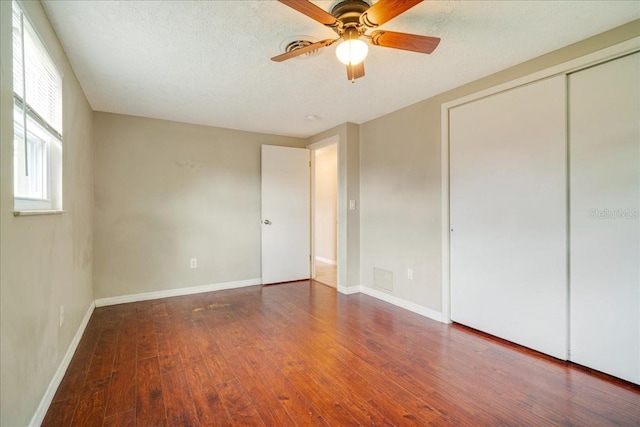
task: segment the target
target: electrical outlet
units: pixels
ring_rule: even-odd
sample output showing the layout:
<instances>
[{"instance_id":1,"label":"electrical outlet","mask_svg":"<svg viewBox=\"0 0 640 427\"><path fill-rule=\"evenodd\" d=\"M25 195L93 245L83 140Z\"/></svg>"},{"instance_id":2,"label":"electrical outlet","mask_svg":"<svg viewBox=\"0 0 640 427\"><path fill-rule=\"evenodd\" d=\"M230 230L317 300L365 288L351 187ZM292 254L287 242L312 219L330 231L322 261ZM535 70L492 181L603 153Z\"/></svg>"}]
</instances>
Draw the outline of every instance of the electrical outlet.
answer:
<instances>
[{"instance_id":1,"label":"electrical outlet","mask_svg":"<svg viewBox=\"0 0 640 427\"><path fill-rule=\"evenodd\" d=\"M197 258L191 258L190 261L190 268L193 269L197 268L198 264L197 262Z\"/></svg>"},{"instance_id":2,"label":"electrical outlet","mask_svg":"<svg viewBox=\"0 0 640 427\"><path fill-rule=\"evenodd\" d=\"M408 270L407 268L407 279L409 280L413 280L414 276L413 278L413 269L409 268Z\"/></svg>"},{"instance_id":3,"label":"electrical outlet","mask_svg":"<svg viewBox=\"0 0 640 427\"><path fill-rule=\"evenodd\" d=\"M60 306L59 309L59 327L61 327L63 325L64 321L64 306Z\"/></svg>"}]
</instances>

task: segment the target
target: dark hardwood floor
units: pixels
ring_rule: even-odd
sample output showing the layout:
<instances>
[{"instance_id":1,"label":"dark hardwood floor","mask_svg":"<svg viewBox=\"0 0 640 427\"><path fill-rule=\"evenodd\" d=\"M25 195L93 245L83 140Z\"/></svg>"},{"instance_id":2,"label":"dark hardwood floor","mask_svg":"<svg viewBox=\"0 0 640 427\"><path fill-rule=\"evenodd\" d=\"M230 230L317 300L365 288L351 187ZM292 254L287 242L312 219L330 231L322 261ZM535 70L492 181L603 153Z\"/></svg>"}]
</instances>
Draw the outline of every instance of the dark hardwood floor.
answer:
<instances>
[{"instance_id":1,"label":"dark hardwood floor","mask_svg":"<svg viewBox=\"0 0 640 427\"><path fill-rule=\"evenodd\" d=\"M364 295L340 296L333 288L306 281L265 287L253 287L105 307L96 309L46 416L44 426L182 426L199 425L304 426L407 425L532 426L555 425L594 426L640 424L640 389L630 384L607 379L571 365L489 338L462 327L441 324Z\"/></svg>"}]
</instances>

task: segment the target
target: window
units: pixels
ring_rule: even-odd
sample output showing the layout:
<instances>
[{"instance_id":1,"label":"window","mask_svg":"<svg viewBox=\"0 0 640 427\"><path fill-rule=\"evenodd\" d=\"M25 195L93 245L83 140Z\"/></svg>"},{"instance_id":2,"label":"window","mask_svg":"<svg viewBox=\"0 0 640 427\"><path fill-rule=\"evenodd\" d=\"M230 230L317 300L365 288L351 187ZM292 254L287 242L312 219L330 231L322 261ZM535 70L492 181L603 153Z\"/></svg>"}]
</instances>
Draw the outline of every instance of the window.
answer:
<instances>
[{"instance_id":1,"label":"window","mask_svg":"<svg viewBox=\"0 0 640 427\"><path fill-rule=\"evenodd\" d=\"M12 21L13 35L13 83L14 105L14 211L34 210L62 210L62 77L18 3L14 1Z\"/></svg>"}]
</instances>

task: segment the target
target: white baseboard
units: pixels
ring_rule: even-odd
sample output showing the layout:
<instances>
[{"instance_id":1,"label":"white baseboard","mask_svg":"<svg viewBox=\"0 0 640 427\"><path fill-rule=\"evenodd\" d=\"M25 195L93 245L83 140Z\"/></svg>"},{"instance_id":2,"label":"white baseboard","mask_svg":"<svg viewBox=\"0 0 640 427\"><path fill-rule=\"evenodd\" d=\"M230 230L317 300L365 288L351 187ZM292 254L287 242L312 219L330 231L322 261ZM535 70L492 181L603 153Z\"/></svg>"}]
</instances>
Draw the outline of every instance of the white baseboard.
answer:
<instances>
[{"instance_id":1,"label":"white baseboard","mask_svg":"<svg viewBox=\"0 0 640 427\"><path fill-rule=\"evenodd\" d=\"M48 387L38 406L28 426L36 427L41 425L58 388L63 378L80 341L93 312L96 304L92 301L84 317L59 366L50 382Z\"/></svg>"},{"instance_id":2,"label":"white baseboard","mask_svg":"<svg viewBox=\"0 0 640 427\"><path fill-rule=\"evenodd\" d=\"M443 322L443 318L442 313L408 301L402 299L393 295L388 294L384 292L364 286L360 286L360 292L373 297L421 315L440 322Z\"/></svg>"},{"instance_id":3,"label":"white baseboard","mask_svg":"<svg viewBox=\"0 0 640 427\"><path fill-rule=\"evenodd\" d=\"M188 295L214 291L232 289L262 284L260 278L246 280L213 284L182 288L151 292L112 297L102 298L95 300L95 306L100 307L135 302L178 296Z\"/></svg>"},{"instance_id":4,"label":"white baseboard","mask_svg":"<svg viewBox=\"0 0 640 427\"><path fill-rule=\"evenodd\" d=\"M341 294L348 295L359 293L361 292L361 286L354 286L350 287L342 286L338 286L337 289Z\"/></svg>"},{"instance_id":5,"label":"white baseboard","mask_svg":"<svg viewBox=\"0 0 640 427\"><path fill-rule=\"evenodd\" d=\"M325 263L332 265L337 265L337 261L317 256L315 258L316 262L317 261Z\"/></svg>"}]
</instances>

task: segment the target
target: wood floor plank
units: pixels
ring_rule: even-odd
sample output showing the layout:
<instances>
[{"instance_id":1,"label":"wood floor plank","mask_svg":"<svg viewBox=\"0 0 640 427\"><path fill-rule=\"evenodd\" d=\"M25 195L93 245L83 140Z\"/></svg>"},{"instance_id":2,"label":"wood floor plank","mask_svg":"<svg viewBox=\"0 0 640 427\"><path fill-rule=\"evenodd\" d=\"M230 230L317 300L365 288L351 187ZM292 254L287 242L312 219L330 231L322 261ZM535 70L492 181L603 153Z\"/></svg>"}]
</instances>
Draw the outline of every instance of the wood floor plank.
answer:
<instances>
[{"instance_id":1,"label":"wood floor plank","mask_svg":"<svg viewBox=\"0 0 640 427\"><path fill-rule=\"evenodd\" d=\"M297 354L302 356L304 363L308 365L313 364L320 365L320 369L324 374L329 374L346 390L350 393L357 394L364 400L371 401L388 389L389 385L388 380L376 387L366 379L366 375L362 375L349 363L344 363L347 359L352 360L356 357L353 353L346 351L336 340L332 339L325 334L318 334L314 340L305 342L305 346L299 344L297 345L306 351ZM406 414L408 412L397 405L394 412ZM368 374L375 378L375 371ZM308 370L313 370L313 366L308 366ZM382 399L390 401L387 397ZM388 410L392 405L387 405ZM339 355L337 353L342 350Z\"/></svg>"},{"instance_id":2,"label":"wood floor plank","mask_svg":"<svg viewBox=\"0 0 640 427\"><path fill-rule=\"evenodd\" d=\"M88 369L102 331L102 328L97 328L86 329L70 363L70 368L77 368L86 372Z\"/></svg>"},{"instance_id":3,"label":"wood floor plank","mask_svg":"<svg viewBox=\"0 0 640 427\"><path fill-rule=\"evenodd\" d=\"M71 399L54 401L50 406L42 423L41 427L48 427L69 426L71 423L79 398L79 397L71 398Z\"/></svg>"},{"instance_id":4,"label":"wood floor plank","mask_svg":"<svg viewBox=\"0 0 640 427\"><path fill-rule=\"evenodd\" d=\"M640 413L640 388L460 326L441 324L362 294L346 296L310 280L273 286L245 288L96 308L42 425L160 426L165 425L296 425L300 426L355 425L440 426L519 425L639 426Z\"/></svg>"},{"instance_id":5,"label":"wood floor plank","mask_svg":"<svg viewBox=\"0 0 640 427\"><path fill-rule=\"evenodd\" d=\"M275 427L295 424L278 398L273 394L269 385L265 383L262 376L256 371L252 367L246 360L242 354L237 354L232 365L233 370L240 383L244 385L245 390L253 402L258 413L265 425Z\"/></svg>"},{"instance_id":6,"label":"wood floor plank","mask_svg":"<svg viewBox=\"0 0 640 427\"><path fill-rule=\"evenodd\" d=\"M214 385L235 381L237 378L223 354L219 351L208 354L205 363L208 368Z\"/></svg>"},{"instance_id":7,"label":"wood floor plank","mask_svg":"<svg viewBox=\"0 0 640 427\"><path fill-rule=\"evenodd\" d=\"M170 328L165 332L156 334L156 340L158 348L158 356L161 372L168 372L176 370L183 370L183 364L178 345L172 337L172 332Z\"/></svg>"},{"instance_id":8,"label":"wood floor plank","mask_svg":"<svg viewBox=\"0 0 640 427\"><path fill-rule=\"evenodd\" d=\"M98 342L102 329L95 327L90 329L86 329L66 372L53 398L53 402L70 399L79 395L84 384L90 364Z\"/></svg>"},{"instance_id":9,"label":"wood floor plank","mask_svg":"<svg viewBox=\"0 0 640 427\"><path fill-rule=\"evenodd\" d=\"M158 360L155 357L142 359L137 361L136 374L136 426L165 426L167 424L164 400Z\"/></svg>"},{"instance_id":10,"label":"wood floor plank","mask_svg":"<svg viewBox=\"0 0 640 427\"><path fill-rule=\"evenodd\" d=\"M193 327L190 322L186 321L176 322L173 326L174 339L176 339L181 358L185 364L187 363L202 359L202 355L192 332Z\"/></svg>"},{"instance_id":11,"label":"wood floor plank","mask_svg":"<svg viewBox=\"0 0 640 427\"><path fill-rule=\"evenodd\" d=\"M230 417L233 425L244 426L263 426L265 425L256 410L250 398L237 380L221 383L216 385L220 398Z\"/></svg>"},{"instance_id":12,"label":"wood floor plank","mask_svg":"<svg viewBox=\"0 0 640 427\"><path fill-rule=\"evenodd\" d=\"M354 341L359 345L355 347L355 354L366 360L380 372L385 373L387 378L393 378L395 383L415 396L429 396L430 401L442 399L441 395L431 386L434 382L430 380L416 381L414 377L419 374L424 375L424 369L414 370L412 354L406 354L406 348L398 348L396 352L403 356L399 358L393 355L389 344L382 345L378 344L386 341L384 324L380 323L381 315L372 316L362 312L363 318L357 318L358 324L354 331L363 332L362 334L348 334L343 342ZM457 420L449 419L450 422L467 422L478 421L494 425L497 421L490 414L480 411L479 415L473 412L478 408L477 397L464 398L464 393L458 395L456 390L451 396L450 401L457 402L458 407L454 413ZM416 415L426 422L432 423L441 418L442 414L427 402L423 402L415 408ZM303 309L307 307L302 303L298 308L296 299L288 299L285 304L293 305L290 310ZM372 329L369 323L372 318L378 323L379 330ZM324 322L321 314L317 313L316 322ZM349 322L344 323L349 327Z\"/></svg>"},{"instance_id":13,"label":"wood floor plank","mask_svg":"<svg viewBox=\"0 0 640 427\"><path fill-rule=\"evenodd\" d=\"M220 350L219 349L214 335L206 324L206 319L200 316L192 322L191 335L193 337L193 341L202 356L205 357L209 354Z\"/></svg>"},{"instance_id":14,"label":"wood floor plank","mask_svg":"<svg viewBox=\"0 0 640 427\"><path fill-rule=\"evenodd\" d=\"M417 395L413 394L395 382L393 377L384 375L380 375L381 371L374 366L368 363L359 357L346 351L341 352L337 349L333 349L329 350L337 360L339 358L349 365L353 371L366 378L369 383L374 387L384 390L384 393L371 399L372 405L386 410L402 416L402 419L415 420L424 423L432 423L441 418L442 414L427 403L423 395ZM398 416L390 418L398 420ZM393 409L389 408L392 405L396 407Z\"/></svg>"},{"instance_id":15,"label":"wood floor plank","mask_svg":"<svg viewBox=\"0 0 640 427\"><path fill-rule=\"evenodd\" d=\"M155 330L151 317L146 320L142 320L139 324L137 338L137 360L143 359L157 357L158 353L158 349ZM152 315L152 310L151 309L138 312L139 319L141 315L140 313L146 313L150 316Z\"/></svg>"},{"instance_id":16,"label":"wood floor plank","mask_svg":"<svg viewBox=\"0 0 640 427\"><path fill-rule=\"evenodd\" d=\"M90 357L84 366L78 366L78 364L71 364L68 368L56 392L52 401L56 402L78 397L85 382L88 366L90 362Z\"/></svg>"},{"instance_id":17,"label":"wood floor plank","mask_svg":"<svg viewBox=\"0 0 640 427\"><path fill-rule=\"evenodd\" d=\"M289 346L282 348L277 346L264 347L273 360L275 360L283 373L303 396L322 412L323 416L330 424L343 425L359 425L358 420L344 407L351 402L344 401L340 402L334 398L335 389L331 389L333 384L321 384L308 374L297 358L297 352L295 347ZM236 331L237 336L243 336L242 331ZM278 343L285 344L282 340Z\"/></svg>"},{"instance_id":18,"label":"wood floor plank","mask_svg":"<svg viewBox=\"0 0 640 427\"><path fill-rule=\"evenodd\" d=\"M163 397L165 405L167 421L170 426L197 426L199 423L195 408L189 387L183 370L172 370L161 374L163 392Z\"/></svg>"},{"instance_id":19,"label":"wood floor plank","mask_svg":"<svg viewBox=\"0 0 640 427\"><path fill-rule=\"evenodd\" d=\"M115 359L115 363L127 360L135 360L137 357L137 338L138 332L137 330L138 320L132 315L136 313L129 313L129 315L125 316L122 321L122 325L118 337L118 341L116 346Z\"/></svg>"},{"instance_id":20,"label":"wood floor plank","mask_svg":"<svg viewBox=\"0 0 640 427\"><path fill-rule=\"evenodd\" d=\"M70 426L78 426L89 427L100 426L103 424L107 395L107 390L109 383L108 379L103 379L84 386L79 397L77 406Z\"/></svg>"},{"instance_id":21,"label":"wood floor plank","mask_svg":"<svg viewBox=\"0 0 640 427\"><path fill-rule=\"evenodd\" d=\"M136 413L135 409L128 411L109 416L104 419L103 427L136 427Z\"/></svg>"},{"instance_id":22,"label":"wood floor plank","mask_svg":"<svg viewBox=\"0 0 640 427\"><path fill-rule=\"evenodd\" d=\"M284 368L284 374L300 393L314 405L321 412L323 417L330 425L351 426L356 426L361 425L350 413L344 406L346 402L340 402L333 398L330 390L322 389L319 384L312 380L298 367L289 365Z\"/></svg>"},{"instance_id":23,"label":"wood floor plank","mask_svg":"<svg viewBox=\"0 0 640 427\"><path fill-rule=\"evenodd\" d=\"M279 360L287 366L283 369L291 375L295 375L304 377L303 381L318 385L320 389L326 389L331 390L331 396L324 396L324 403L331 399L337 402L358 422L364 425L390 425L389 421L376 410L365 398L379 394L369 389L365 384L361 383L362 389L348 385L348 377L357 378L350 373L336 369L336 363L327 356L325 351L315 353L311 350L305 351L305 347L298 341L286 340L287 346L282 344L286 341L280 340L278 346L267 345L260 350L266 353L276 353ZM287 354L296 355L288 359ZM292 368L297 372L292 374ZM339 379L344 377L344 381Z\"/></svg>"},{"instance_id":24,"label":"wood floor plank","mask_svg":"<svg viewBox=\"0 0 640 427\"><path fill-rule=\"evenodd\" d=\"M262 355L255 353L248 353L246 356L253 368L261 374L273 392L292 418L297 421L300 425L311 426L326 426L328 425L320 413L298 390L280 370Z\"/></svg>"},{"instance_id":25,"label":"wood floor plank","mask_svg":"<svg viewBox=\"0 0 640 427\"><path fill-rule=\"evenodd\" d=\"M231 425L231 421L222 403L218 392L209 373L207 366L203 360L198 360L185 365L185 372L187 383L191 393L199 421L202 425L213 426L226 426Z\"/></svg>"},{"instance_id":26,"label":"wood floor plank","mask_svg":"<svg viewBox=\"0 0 640 427\"><path fill-rule=\"evenodd\" d=\"M106 417L135 409L136 405L136 397L135 393L136 381L136 360L133 359L117 361L110 379L110 383L108 391L107 406L105 414Z\"/></svg>"},{"instance_id":27,"label":"wood floor plank","mask_svg":"<svg viewBox=\"0 0 640 427\"><path fill-rule=\"evenodd\" d=\"M423 422L432 423L443 416L423 401L417 398L387 378L379 376L379 370L373 368L369 363L365 363L361 358L348 351L337 354L341 346L338 342L326 340L321 333L314 341L306 340L306 344L312 348L312 354L325 354L335 361L330 364L322 364L323 368L326 372L327 365L331 371L331 366L343 362L349 362L344 365L345 372L333 372L337 378L344 378L344 385L349 390L356 389L363 399L368 399L371 405L385 410L387 414L399 424L406 424L408 420L419 419ZM391 390L396 397L401 397L401 399L393 399L387 395L375 401L375 397L382 391ZM360 367L365 370L361 375L355 367ZM374 383L362 379L365 377L372 379ZM385 401L385 405L378 404L381 400ZM270 330L271 335L278 332ZM395 402L396 401L402 402L402 406ZM277 314L272 313L271 319ZM298 340L304 339L301 335Z\"/></svg>"}]
</instances>

